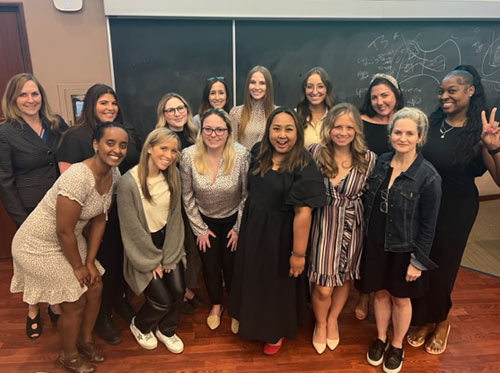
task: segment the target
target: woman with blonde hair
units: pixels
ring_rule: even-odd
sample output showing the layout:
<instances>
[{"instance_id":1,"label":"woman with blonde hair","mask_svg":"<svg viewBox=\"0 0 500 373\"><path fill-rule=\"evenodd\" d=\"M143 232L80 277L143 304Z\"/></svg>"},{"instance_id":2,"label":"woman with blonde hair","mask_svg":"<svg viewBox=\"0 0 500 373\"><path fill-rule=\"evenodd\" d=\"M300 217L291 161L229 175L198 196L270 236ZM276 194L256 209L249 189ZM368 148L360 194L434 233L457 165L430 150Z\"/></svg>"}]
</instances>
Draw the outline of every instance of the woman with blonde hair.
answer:
<instances>
[{"instance_id":1,"label":"woman with blonde hair","mask_svg":"<svg viewBox=\"0 0 500 373\"><path fill-rule=\"evenodd\" d=\"M130 330L141 347L152 350L157 347L158 339L173 353L181 353L184 348L183 342L175 333L178 324L179 314L185 289L184 276L185 253L184 248L184 231L181 210L179 173L175 165L178 157L179 141L174 132L165 128L157 128L149 134L144 144L138 165L127 172L120 180L117 191L118 212L124 249L124 277L135 294L144 294L145 302L130 324Z\"/></svg>"},{"instance_id":2,"label":"woman with blonde hair","mask_svg":"<svg viewBox=\"0 0 500 373\"><path fill-rule=\"evenodd\" d=\"M52 112L44 89L33 75L26 73L21 73L12 77L7 84L2 101L2 110L6 120L0 124L0 200L10 218L19 227L34 209L59 176L59 172L56 162L56 150L63 132L68 128L63 119ZM26 325L26 333L29 338L34 339L40 336L42 328L39 304L29 304ZM48 312L52 322L56 322L58 318L59 307L49 306Z\"/></svg>"},{"instance_id":3,"label":"woman with blonde hair","mask_svg":"<svg viewBox=\"0 0 500 373\"><path fill-rule=\"evenodd\" d=\"M178 137L180 141L179 146L179 151L194 144L199 131L194 124L192 116L192 111L188 103L182 96L177 93L166 93L160 100L157 107L157 122L155 128L161 128L166 127L173 131ZM194 314L195 308L203 305L204 303L201 297L194 293L192 289L197 288L197 282L201 266L200 258L197 249L194 236L183 208L182 210L185 230L185 247L187 255L187 265L185 277L186 285L186 292L181 311L186 314Z\"/></svg>"},{"instance_id":4,"label":"woman with blonde hair","mask_svg":"<svg viewBox=\"0 0 500 373\"><path fill-rule=\"evenodd\" d=\"M274 102L273 83L271 74L268 69L262 66L255 66L249 72L246 79L243 105L233 107L230 113L231 122L234 128L235 135L235 139L250 150L254 144L261 140L265 132L266 120L275 107Z\"/></svg>"},{"instance_id":5,"label":"woman with blonde hair","mask_svg":"<svg viewBox=\"0 0 500 373\"><path fill-rule=\"evenodd\" d=\"M213 330L219 326L222 313L223 277L227 292L230 293L233 273L233 259L236 247L243 208L247 193L247 173L249 165L249 151L241 145L233 142L231 125L228 115L221 109L213 108L206 111L201 118L201 130L195 145L184 150L181 159L181 174L184 206L197 241L203 266L203 272L205 283L212 306L207 321L209 328Z\"/></svg>"},{"instance_id":6,"label":"woman with blonde hair","mask_svg":"<svg viewBox=\"0 0 500 373\"><path fill-rule=\"evenodd\" d=\"M312 342L314 347L319 354L323 353L327 345L332 350L336 348L339 342L339 333L338 318L348 297L351 281L359 278L359 266L363 241L363 206L361 200L366 181L375 163L376 155L367 149L364 141L362 122L359 112L352 104L342 103L332 108L325 119L321 131L321 142L309 148L324 178L327 204L313 211L312 225L310 239L311 255L309 271L309 279L314 285L312 296L313 309L316 319Z\"/></svg>"}]
</instances>

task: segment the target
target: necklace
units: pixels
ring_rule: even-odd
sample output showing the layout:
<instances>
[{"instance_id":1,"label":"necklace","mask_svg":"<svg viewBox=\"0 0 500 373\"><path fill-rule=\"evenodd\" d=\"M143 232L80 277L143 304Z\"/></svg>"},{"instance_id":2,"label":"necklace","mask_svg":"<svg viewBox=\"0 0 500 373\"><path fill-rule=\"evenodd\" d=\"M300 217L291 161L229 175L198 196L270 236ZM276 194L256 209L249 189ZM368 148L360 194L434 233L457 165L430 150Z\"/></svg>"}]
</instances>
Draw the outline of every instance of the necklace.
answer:
<instances>
[{"instance_id":1,"label":"necklace","mask_svg":"<svg viewBox=\"0 0 500 373\"><path fill-rule=\"evenodd\" d=\"M446 134L456 128L456 127L449 125L443 118L443 120L440 127L441 139L444 139ZM445 128L448 127L450 128Z\"/></svg>"}]
</instances>

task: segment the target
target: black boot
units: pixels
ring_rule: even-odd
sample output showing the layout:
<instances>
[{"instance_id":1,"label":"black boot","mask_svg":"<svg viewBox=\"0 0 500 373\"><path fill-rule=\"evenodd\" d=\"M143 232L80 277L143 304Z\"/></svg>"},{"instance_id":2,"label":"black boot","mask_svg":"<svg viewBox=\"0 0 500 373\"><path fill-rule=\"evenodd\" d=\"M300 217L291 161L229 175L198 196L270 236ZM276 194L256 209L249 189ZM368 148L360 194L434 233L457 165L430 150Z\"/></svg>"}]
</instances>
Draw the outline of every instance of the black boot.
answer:
<instances>
[{"instance_id":1,"label":"black boot","mask_svg":"<svg viewBox=\"0 0 500 373\"><path fill-rule=\"evenodd\" d=\"M102 300L101 306L96 322L94 329L98 336L104 340L107 344L114 345L121 343L122 339L121 334L114 326L111 319L111 306L109 301L104 298Z\"/></svg>"}]
</instances>

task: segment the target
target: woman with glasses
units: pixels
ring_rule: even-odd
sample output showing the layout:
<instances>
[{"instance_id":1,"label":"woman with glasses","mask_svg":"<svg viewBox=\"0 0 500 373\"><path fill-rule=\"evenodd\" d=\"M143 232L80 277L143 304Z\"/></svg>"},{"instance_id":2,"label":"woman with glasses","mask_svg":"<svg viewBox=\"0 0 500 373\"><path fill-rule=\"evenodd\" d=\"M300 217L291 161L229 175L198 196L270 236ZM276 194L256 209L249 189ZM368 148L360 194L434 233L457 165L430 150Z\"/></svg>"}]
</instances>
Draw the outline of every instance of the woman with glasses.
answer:
<instances>
[{"instance_id":1,"label":"woman with glasses","mask_svg":"<svg viewBox=\"0 0 500 373\"><path fill-rule=\"evenodd\" d=\"M182 152L181 165L182 194L185 208L190 224L195 235L203 266L203 276L212 307L207 319L207 325L212 331L219 326L223 308L223 278L228 294L231 288L233 269L233 260L243 208L247 193L247 173L249 165L249 151L241 145L233 142L231 123L227 113L219 108L210 108L201 117L201 131L194 146L188 147Z\"/></svg>"},{"instance_id":2,"label":"woman with glasses","mask_svg":"<svg viewBox=\"0 0 500 373\"><path fill-rule=\"evenodd\" d=\"M234 128L235 135L235 139L248 149L251 149L255 143L259 142L263 137L265 130L266 120L275 107L274 103L273 84L272 78L268 69L262 66L255 66L249 72L246 79L243 105L234 107L230 112L231 122Z\"/></svg>"},{"instance_id":3,"label":"woman with glasses","mask_svg":"<svg viewBox=\"0 0 500 373\"><path fill-rule=\"evenodd\" d=\"M223 76L215 76L207 79L202 95L202 100L197 114L193 118L193 124L199 129L201 125L200 117L210 108L221 108L227 113L229 113L232 107L230 89Z\"/></svg>"},{"instance_id":4,"label":"woman with glasses","mask_svg":"<svg viewBox=\"0 0 500 373\"><path fill-rule=\"evenodd\" d=\"M302 83L302 96L301 100L297 105L296 109L299 122L304 128L304 143L306 148L313 143L319 143L322 124L330 108L334 106L335 101L333 97L332 86L328 73L321 67L313 67L306 75Z\"/></svg>"},{"instance_id":5,"label":"woman with glasses","mask_svg":"<svg viewBox=\"0 0 500 373\"><path fill-rule=\"evenodd\" d=\"M180 95L176 93L166 93L160 100L157 107L157 121L156 128L167 127L177 135L180 141L179 150L186 148L194 144L197 138L198 130L193 123L192 112L188 102ZM181 313L194 315L196 307L201 307L204 303L201 297L194 293L192 289L196 288L199 274L201 268L201 264L193 233L191 229L186 215L184 209L182 210L185 232L185 248L187 256L187 261L185 277L186 287L186 292L182 306Z\"/></svg>"},{"instance_id":6,"label":"woman with glasses","mask_svg":"<svg viewBox=\"0 0 500 373\"><path fill-rule=\"evenodd\" d=\"M365 293L374 292L374 306L377 329L377 339L371 346L367 354L367 362L376 367L384 362L384 372L399 372L402 366L403 356L403 339L409 327L412 314L412 307L410 299L423 296L426 291L424 283L420 278L422 271L436 268L435 263L429 259L429 255L434 235L441 196L441 178L433 166L422 155L419 151L426 141L428 129L428 121L424 113L414 108L403 108L395 114L388 126L389 140L394 152L381 154L368 181L368 190L364 196L365 222L367 229L367 237L361 263L361 281L362 289ZM393 338L387 351L388 342L387 332L392 316Z\"/></svg>"}]
</instances>

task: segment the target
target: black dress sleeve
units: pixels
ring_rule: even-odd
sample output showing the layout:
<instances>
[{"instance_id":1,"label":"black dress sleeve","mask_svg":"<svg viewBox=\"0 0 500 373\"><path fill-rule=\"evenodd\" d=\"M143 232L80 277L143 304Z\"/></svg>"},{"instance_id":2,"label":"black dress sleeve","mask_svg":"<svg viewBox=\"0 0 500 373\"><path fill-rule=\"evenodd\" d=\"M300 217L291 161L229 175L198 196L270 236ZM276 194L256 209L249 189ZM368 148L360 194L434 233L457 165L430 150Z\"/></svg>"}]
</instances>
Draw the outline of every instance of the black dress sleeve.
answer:
<instances>
[{"instance_id":1,"label":"black dress sleeve","mask_svg":"<svg viewBox=\"0 0 500 373\"><path fill-rule=\"evenodd\" d=\"M323 177L318 170L315 162L311 159L307 165L301 170L296 170L293 176L293 180L287 196L285 203L292 206L307 206L313 208L324 206L326 203L326 192Z\"/></svg>"},{"instance_id":2,"label":"black dress sleeve","mask_svg":"<svg viewBox=\"0 0 500 373\"><path fill-rule=\"evenodd\" d=\"M57 151L57 158L59 162L65 162L73 164L80 162L92 156L94 152L92 146L92 135L91 131L84 127L72 127L64 135L60 145Z\"/></svg>"}]
</instances>

